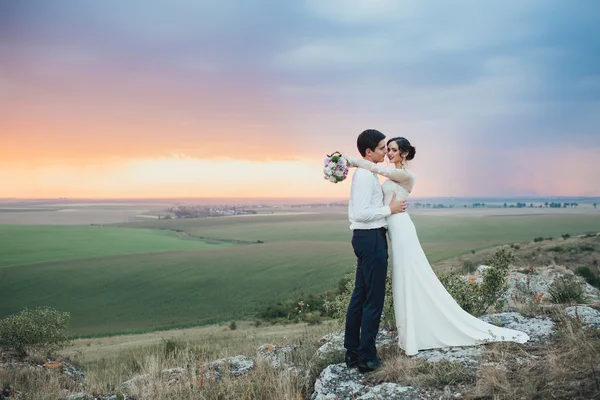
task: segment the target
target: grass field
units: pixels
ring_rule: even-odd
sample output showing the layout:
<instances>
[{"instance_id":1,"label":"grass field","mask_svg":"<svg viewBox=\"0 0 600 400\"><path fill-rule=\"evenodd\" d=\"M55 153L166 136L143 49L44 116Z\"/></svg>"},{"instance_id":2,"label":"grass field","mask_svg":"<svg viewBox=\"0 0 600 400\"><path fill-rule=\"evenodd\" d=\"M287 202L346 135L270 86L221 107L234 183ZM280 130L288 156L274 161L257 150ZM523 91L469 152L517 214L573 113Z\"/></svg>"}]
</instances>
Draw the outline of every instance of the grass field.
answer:
<instances>
[{"instance_id":1,"label":"grass field","mask_svg":"<svg viewBox=\"0 0 600 400\"><path fill-rule=\"evenodd\" d=\"M310 293L317 293L334 287L344 273L353 270L355 260L350 244L350 233L346 216L342 214L303 214L297 215L263 216L179 220L153 220L113 226L28 226L0 225L0 281L3 299L0 303L0 317L19 311L25 307L47 305L72 313L72 332L89 335L152 330L162 328L199 325L242 318L278 301ZM600 231L600 214L493 216L482 217L414 215L413 220L430 261L435 262L494 245L530 240L537 236L557 237L564 233L575 234ZM251 242L255 244L236 245L211 244L216 240Z\"/></svg>"},{"instance_id":2,"label":"grass field","mask_svg":"<svg viewBox=\"0 0 600 400\"><path fill-rule=\"evenodd\" d=\"M0 225L0 267L11 265L47 261L130 253L141 253L155 251L180 250L211 248L227 245L227 243L209 243L199 240L182 240L175 232L152 229L131 229L111 227L89 226L42 226L20 225Z\"/></svg>"}]
</instances>

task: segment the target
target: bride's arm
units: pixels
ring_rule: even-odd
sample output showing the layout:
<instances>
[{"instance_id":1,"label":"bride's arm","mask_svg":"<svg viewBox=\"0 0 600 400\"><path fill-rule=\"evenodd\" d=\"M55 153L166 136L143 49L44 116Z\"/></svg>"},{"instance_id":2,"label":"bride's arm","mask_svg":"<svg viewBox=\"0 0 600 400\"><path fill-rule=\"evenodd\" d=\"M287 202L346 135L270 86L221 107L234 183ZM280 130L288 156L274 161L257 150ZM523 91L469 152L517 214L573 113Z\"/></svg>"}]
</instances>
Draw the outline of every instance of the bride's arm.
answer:
<instances>
[{"instance_id":1,"label":"bride's arm","mask_svg":"<svg viewBox=\"0 0 600 400\"><path fill-rule=\"evenodd\" d=\"M368 160L362 158L350 157L343 155L343 156L348 162L349 167L359 167L389 178L393 181L408 189L412 187L412 176L404 170L393 167L388 167L380 166Z\"/></svg>"}]
</instances>

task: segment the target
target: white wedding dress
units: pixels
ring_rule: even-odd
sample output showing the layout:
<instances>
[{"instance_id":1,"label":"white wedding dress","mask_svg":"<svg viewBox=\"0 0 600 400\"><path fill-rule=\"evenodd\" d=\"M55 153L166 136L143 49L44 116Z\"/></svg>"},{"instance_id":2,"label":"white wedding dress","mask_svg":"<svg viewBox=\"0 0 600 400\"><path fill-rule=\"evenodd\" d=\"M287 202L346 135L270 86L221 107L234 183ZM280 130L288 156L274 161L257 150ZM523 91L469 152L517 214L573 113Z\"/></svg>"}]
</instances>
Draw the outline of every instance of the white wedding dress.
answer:
<instances>
[{"instance_id":1,"label":"white wedding dress","mask_svg":"<svg viewBox=\"0 0 600 400\"><path fill-rule=\"evenodd\" d=\"M391 243L392 259L392 279L395 319L398 332L399 345L407 355L415 355L420 350L453 346L471 346L489 342L511 341L523 343L529 340L529 336L522 332L489 324L464 311L446 290L432 269L420 244L415 227L407 212L390 215L387 219L389 239ZM383 167L362 159L351 158L351 164L367 169L390 178L383 183L384 204L389 205L395 192L397 201L408 198L417 177L409 170Z\"/></svg>"}]
</instances>

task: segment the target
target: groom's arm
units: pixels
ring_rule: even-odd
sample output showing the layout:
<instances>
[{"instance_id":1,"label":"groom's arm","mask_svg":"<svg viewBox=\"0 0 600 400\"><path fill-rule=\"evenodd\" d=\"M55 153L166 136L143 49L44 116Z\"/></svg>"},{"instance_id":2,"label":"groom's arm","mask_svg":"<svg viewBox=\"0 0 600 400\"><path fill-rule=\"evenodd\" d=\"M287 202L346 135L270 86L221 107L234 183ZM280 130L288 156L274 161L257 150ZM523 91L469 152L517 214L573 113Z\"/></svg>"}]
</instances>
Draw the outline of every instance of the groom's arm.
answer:
<instances>
[{"instance_id":1,"label":"groom's arm","mask_svg":"<svg viewBox=\"0 0 600 400\"><path fill-rule=\"evenodd\" d=\"M375 207L371 207L371 199L373 192L373 178L369 172L355 174L352 183L352 205L351 209L354 220L358 222L367 222L387 217L392 213L389 206Z\"/></svg>"}]
</instances>

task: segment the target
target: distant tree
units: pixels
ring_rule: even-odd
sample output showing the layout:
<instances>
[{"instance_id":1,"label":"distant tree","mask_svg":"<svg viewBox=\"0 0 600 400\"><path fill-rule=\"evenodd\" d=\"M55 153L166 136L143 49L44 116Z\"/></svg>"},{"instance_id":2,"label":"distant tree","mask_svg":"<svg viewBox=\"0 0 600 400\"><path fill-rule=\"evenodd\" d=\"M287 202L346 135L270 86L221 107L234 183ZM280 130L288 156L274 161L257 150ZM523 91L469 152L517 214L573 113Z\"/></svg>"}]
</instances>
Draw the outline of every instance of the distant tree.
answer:
<instances>
[{"instance_id":1,"label":"distant tree","mask_svg":"<svg viewBox=\"0 0 600 400\"><path fill-rule=\"evenodd\" d=\"M507 208L507 203L504 203L504 208Z\"/></svg>"},{"instance_id":2,"label":"distant tree","mask_svg":"<svg viewBox=\"0 0 600 400\"><path fill-rule=\"evenodd\" d=\"M597 203L595 203L593 204L594 208L597 208Z\"/></svg>"},{"instance_id":3,"label":"distant tree","mask_svg":"<svg viewBox=\"0 0 600 400\"><path fill-rule=\"evenodd\" d=\"M549 203L548 202L544 202L546 203L544 204L547 209L549 205Z\"/></svg>"}]
</instances>

